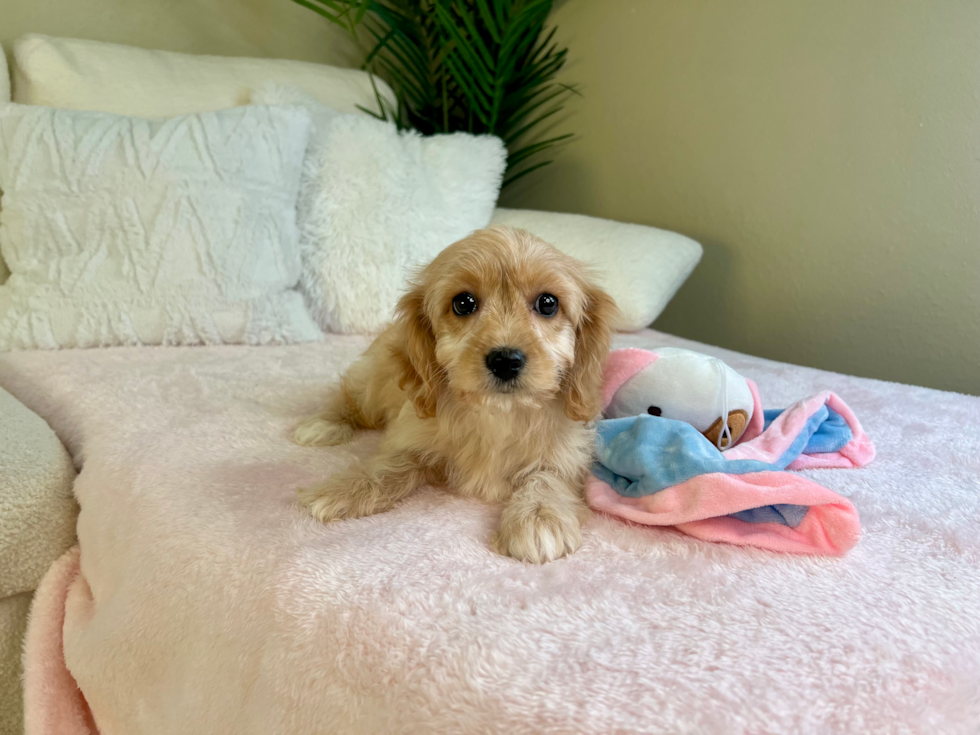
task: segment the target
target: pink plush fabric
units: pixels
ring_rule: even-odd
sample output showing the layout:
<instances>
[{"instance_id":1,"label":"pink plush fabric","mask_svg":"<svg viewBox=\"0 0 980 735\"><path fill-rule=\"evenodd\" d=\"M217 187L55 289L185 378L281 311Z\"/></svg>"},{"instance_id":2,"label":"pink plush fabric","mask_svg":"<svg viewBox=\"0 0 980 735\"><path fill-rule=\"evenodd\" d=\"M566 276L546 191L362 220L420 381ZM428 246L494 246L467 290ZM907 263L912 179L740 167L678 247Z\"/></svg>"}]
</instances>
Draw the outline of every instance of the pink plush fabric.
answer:
<instances>
[{"instance_id":1,"label":"pink plush fabric","mask_svg":"<svg viewBox=\"0 0 980 735\"><path fill-rule=\"evenodd\" d=\"M30 733L58 735L86 735L95 729L89 708L74 679L65 666L63 639L67 597L73 584L84 584L84 580L79 579L79 548L75 546L68 550L47 572L33 599L24 653L25 700L24 704L25 732Z\"/></svg>"},{"instance_id":2,"label":"pink plush fabric","mask_svg":"<svg viewBox=\"0 0 980 735\"><path fill-rule=\"evenodd\" d=\"M874 445L853 412L842 399L831 391L821 391L786 408L765 430L747 441L742 441L723 454L728 461L746 459L773 463L784 453L798 436L810 417L821 407L825 405L837 412L850 427L853 437L849 443L836 452L810 455L802 454L788 467L792 470L823 468L828 469L865 467L874 459L876 452ZM754 415L764 412L757 406Z\"/></svg>"},{"instance_id":3,"label":"pink plush fabric","mask_svg":"<svg viewBox=\"0 0 980 735\"><path fill-rule=\"evenodd\" d=\"M586 487L589 504L593 509L646 525L671 526L702 540L751 546L776 552L840 556L851 550L860 538L861 530L857 511L848 500L805 477L787 473L761 472L736 475L715 473L699 476L651 495L636 498L621 496L607 484L594 476L588 478ZM783 503L812 506L804 519L796 528L773 523L746 523L726 516L744 510Z\"/></svg>"},{"instance_id":4,"label":"pink plush fabric","mask_svg":"<svg viewBox=\"0 0 980 735\"><path fill-rule=\"evenodd\" d=\"M622 496L604 481L593 475L586 481L586 498L593 509L646 525L673 526L700 539L755 547L779 552L841 556L853 548L860 538L861 530L858 512L847 499L794 472L768 471L743 474L704 473L652 494L636 497ZM831 391L823 391L787 407L763 432L764 413L758 388L753 381L747 380L754 399L753 417L744 435L751 437L721 455L727 460L754 460L775 465L803 431L809 419L826 405L841 415L851 429L852 439L837 452L799 456L789 467L793 470L816 468L839 469L864 467L874 459L875 447L850 408ZM748 523L728 516L742 511L778 504L811 506L803 522L794 527L771 523Z\"/></svg>"},{"instance_id":5,"label":"pink plush fabric","mask_svg":"<svg viewBox=\"0 0 980 735\"><path fill-rule=\"evenodd\" d=\"M737 443L744 443L753 440L761 434L764 428L764 411L759 390L757 384L751 378L745 378L753 398L753 414L746 428Z\"/></svg>"},{"instance_id":6,"label":"pink plush fabric","mask_svg":"<svg viewBox=\"0 0 980 735\"><path fill-rule=\"evenodd\" d=\"M290 444L287 432L322 399L327 385L368 343L360 337L330 337L326 343L286 347L132 348L0 355L0 384L49 421L82 467L78 480L80 572L62 609L55 594L37 602L29 635L58 640L38 627L64 613L62 661L55 646L30 648L28 666L53 678L28 676L28 702L44 702L42 688L71 672L104 735L357 733L559 732L890 733L973 733L980 718L980 444L980 399L772 363L646 331L617 337L618 347L682 346L713 354L758 381L768 404L781 405L827 388L844 397L877 443L877 460L862 472L804 470L802 474L846 497L861 511L863 540L845 559L795 556L702 541L669 529L637 526L597 514L585 527L581 551L543 567L526 566L490 551L499 510L428 488L383 515L322 527L304 516L294 503L295 487L314 482L378 445L370 433L345 448L308 450Z\"/></svg>"}]
</instances>

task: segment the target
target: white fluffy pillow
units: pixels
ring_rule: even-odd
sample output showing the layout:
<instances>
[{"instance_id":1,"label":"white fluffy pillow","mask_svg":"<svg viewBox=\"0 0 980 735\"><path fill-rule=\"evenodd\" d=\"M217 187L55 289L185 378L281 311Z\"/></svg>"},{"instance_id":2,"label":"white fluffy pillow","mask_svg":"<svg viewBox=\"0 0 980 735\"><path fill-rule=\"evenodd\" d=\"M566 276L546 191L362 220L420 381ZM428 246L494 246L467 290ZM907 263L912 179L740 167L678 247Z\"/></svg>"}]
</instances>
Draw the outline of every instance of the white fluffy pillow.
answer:
<instances>
[{"instance_id":1,"label":"white fluffy pillow","mask_svg":"<svg viewBox=\"0 0 980 735\"><path fill-rule=\"evenodd\" d=\"M306 168L299 210L303 264L301 283L313 316L323 328L334 332L357 333L380 331L390 319L411 267L427 263L449 244L488 224L498 195L506 162L506 150L500 138L459 133L425 137L413 132L398 132L395 126L363 114L345 115L335 113L295 90L269 85L253 95L253 102L261 104L299 104L310 109L316 123Z\"/></svg>"},{"instance_id":2,"label":"white fluffy pillow","mask_svg":"<svg viewBox=\"0 0 980 735\"><path fill-rule=\"evenodd\" d=\"M0 249L12 275L0 289L0 349L76 347L129 344L274 343L314 340L321 336L294 288L300 272L295 207L310 124L307 112L297 108L242 107L161 121L11 104L0 110L0 189L4 190L0 215Z\"/></svg>"}]
</instances>

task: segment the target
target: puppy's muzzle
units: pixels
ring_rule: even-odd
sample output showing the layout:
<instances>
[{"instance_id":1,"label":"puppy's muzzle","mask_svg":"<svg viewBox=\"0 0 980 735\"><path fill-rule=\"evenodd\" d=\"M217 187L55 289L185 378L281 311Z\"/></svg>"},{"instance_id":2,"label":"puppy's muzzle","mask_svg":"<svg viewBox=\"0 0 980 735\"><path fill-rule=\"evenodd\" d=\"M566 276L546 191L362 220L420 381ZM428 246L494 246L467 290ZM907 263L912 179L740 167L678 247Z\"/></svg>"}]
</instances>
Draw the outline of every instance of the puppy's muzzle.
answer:
<instances>
[{"instance_id":1,"label":"puppy's muzzle","mask_svg":"<svg viewBox=\"0 0 980 735\"><path fill-rule=\"evenodd\" d=\"M490 372L498 379L504 382L508 382L517 378L524 368L526 361L525 353L518 349L505 347L492 350L486 355L486 365Z\"/></svg>"}]
</instances>

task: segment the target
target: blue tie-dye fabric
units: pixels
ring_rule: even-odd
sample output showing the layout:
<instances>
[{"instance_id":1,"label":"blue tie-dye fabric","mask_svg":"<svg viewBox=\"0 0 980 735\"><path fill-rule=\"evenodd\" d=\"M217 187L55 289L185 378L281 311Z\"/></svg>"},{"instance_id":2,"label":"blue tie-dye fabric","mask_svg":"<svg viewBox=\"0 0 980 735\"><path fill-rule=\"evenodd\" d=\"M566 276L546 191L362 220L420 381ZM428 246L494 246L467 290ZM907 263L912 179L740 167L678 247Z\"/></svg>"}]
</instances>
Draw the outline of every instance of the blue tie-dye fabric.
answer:
<instances>
[{"instance_id":1,"label":"blue tie-dye fabric","mask_svg":"<svg viewBox=\"0 0 980 735\"><path fill-rule=\"evenodd\" d=\"M778 460L772 464L756 460L727 460L717 448L690 424L665 418L646 415L600 421L598 425L597 461L593 467L593 473L622 496L643 497L684 482L699 475L713 473L742 474L755 472L783 470L803 452L811 454L837 451L852 439L851 430L840 415L824 406L811 417L800 434ZM774 522L793 527L799 525L808 510L806 506L779 504L743 511L732 515L741 520L753 523ZM783 411L765 411L766 427Z\"/></svg>"},{"instance_id":2,"label":"blue tie-dye fabric","mask_svg":"<svg viewBox=\"0 0 980 735\"><path fill-rule=\"evenodd\" d=\"M807 454L831 453L838 451L853 439L853 433L843 417L835 411L825 406L826 416L809 439L802 453ZM786 409L770 409L764 411L764 428L768 428L771 423Z\"/></svg>"},{"instance_id":3,"label":"blue tie-dye fabric","mask_svg":"<svg viewBox=\"0 0 980 735\"><path fill-rule=\"evenodd\" d=\"M775 504L738 512L730 515L736 519L751 523L762 523L771 522L796 528L802 521L808 510L808 506L788 504Z\"/></svg>"}]
</instances>

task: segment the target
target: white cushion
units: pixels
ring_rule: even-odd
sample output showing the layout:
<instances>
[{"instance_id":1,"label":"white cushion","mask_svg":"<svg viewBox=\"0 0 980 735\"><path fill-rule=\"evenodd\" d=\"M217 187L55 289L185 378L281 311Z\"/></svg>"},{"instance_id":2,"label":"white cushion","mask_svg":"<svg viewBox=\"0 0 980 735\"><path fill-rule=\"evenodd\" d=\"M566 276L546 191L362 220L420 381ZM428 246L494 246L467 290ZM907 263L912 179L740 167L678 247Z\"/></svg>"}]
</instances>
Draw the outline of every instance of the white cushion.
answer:
<instances>
[{"instance_id":1,"label":"white cushion","mask_svg":"<svg viewBox=\"0 0 980 735\"><path fill-rule=\"evenodd\" d=\"M312 109L317 124L306 166L304 189L299 208L303 262L301 283L313 316L323 328L336 332L359 333L380 331L390 319L411 267L427 263L449 244L487 225L498 195L506 160L506 150L500 138L460 133L423 137L413 132L398 132L394 125L363 115L337 115L294 89L271 86L259 91L252 100L259 103L296 103Z\"/></svg>"},{"instance_id":2,"label":"white cushion","mask_svg":"<svg viewBox=\"0 0 980 735\"><path fill-rule=\"evenodd\" d=\"M14 42L15 69L14 102L72 109L101 111L152 118L215 110L247 103L254 87L268 80L294 85L342 112L355 112L358 104L371 109L378 109L369 76L363 71L289 60L203 56L137 48L97 41L59 38L28 34ZM394 98L381 80L376 80L382 93Z\"/></svg>"},{"instance_id":3,"label":"white cushion","mask_svg":"<svg viewBox=\"0 0 980 735\"><path fill-rule=\"evenodd\" d=\"M306 111L296 108L242 107L157 121L99 113L15 105L0 109L0 249L12 275L0 288L0 349L28 349L128 344L279 343L319 339L320 335L295 289L300 270L295 208L310 124Z\"/></svg>"},{"instance_id":4,"label":"white cushion","mask_svg":"<svg viewBox=\"0 0 980 735\"><path fill-rule=\"evenodd\" d=\"M0 598L35 589L47 568L68 548L74 543L77 509L72 491L75 469L65 448L46 422L0 387L0 560Z\"/></svg>"},{"instance_id":5,"label":"white cushion","mask_svg":"<svg viewBox=\"0 0 980 735\"><path fill-rule=\"evenodd\" d=\"M635 331L649 326L660 314L700 260L703 248L697 242L677 233L639 225L622 223L580 215L498 208L493 214L491 223L509 225L525 229L551 243L564 252L590 265L600 283L615 300L620 310L620 317L614 327L619 331Z\"/></svg>"}]
</instances>

